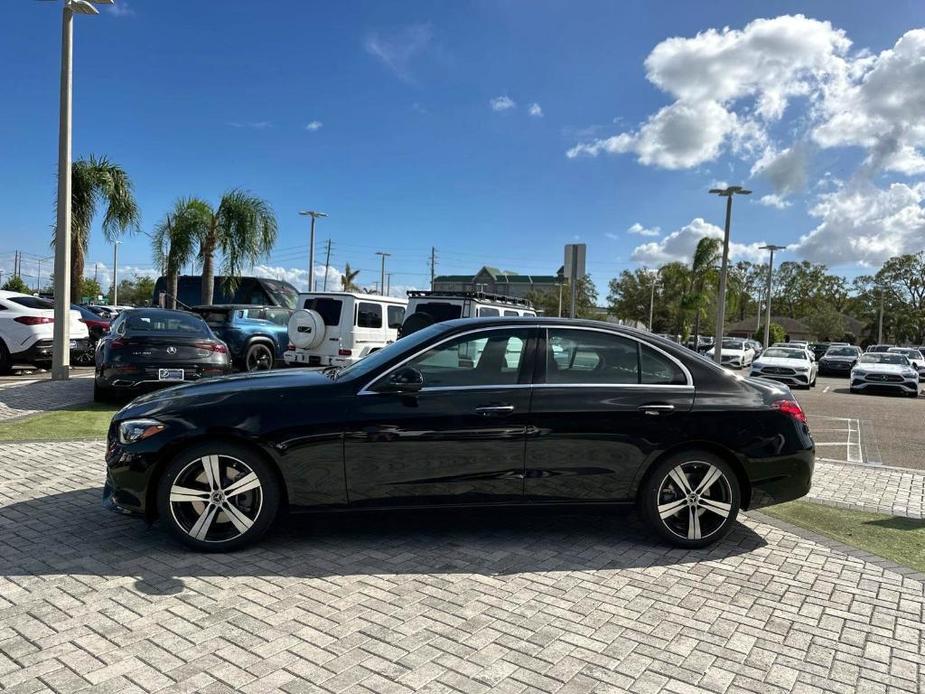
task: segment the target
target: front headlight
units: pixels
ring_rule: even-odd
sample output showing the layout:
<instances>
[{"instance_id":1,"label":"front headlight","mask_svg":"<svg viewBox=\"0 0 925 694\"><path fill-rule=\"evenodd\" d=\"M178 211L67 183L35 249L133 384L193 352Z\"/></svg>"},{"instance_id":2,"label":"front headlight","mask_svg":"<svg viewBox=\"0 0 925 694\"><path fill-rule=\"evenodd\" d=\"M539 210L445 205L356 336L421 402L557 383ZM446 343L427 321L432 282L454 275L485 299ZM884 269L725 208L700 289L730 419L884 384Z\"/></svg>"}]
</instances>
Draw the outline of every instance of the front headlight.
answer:
<instances>
[{"instance_id":1,"label":"front headlight","mask_svg":"<svg viewBox=\"0 0 925 694\"><path fill-rule=\"evenodd\" d=\"M119 441L123 444L129 444L140 441L161 432L166 427L157 420L149 419L133 419L124 421L119 424Z\"/></svg>"},{"instance_id":2,"label":"front headlight","mask_svg":"<svg viewBox=\"0 0 925 694\"><path fill-rule=\"evenodd\" d=\"M800 372L807 372L809 369L809 367L804 367L795 367L795 371Z\"/></svg>"}]
</instances>

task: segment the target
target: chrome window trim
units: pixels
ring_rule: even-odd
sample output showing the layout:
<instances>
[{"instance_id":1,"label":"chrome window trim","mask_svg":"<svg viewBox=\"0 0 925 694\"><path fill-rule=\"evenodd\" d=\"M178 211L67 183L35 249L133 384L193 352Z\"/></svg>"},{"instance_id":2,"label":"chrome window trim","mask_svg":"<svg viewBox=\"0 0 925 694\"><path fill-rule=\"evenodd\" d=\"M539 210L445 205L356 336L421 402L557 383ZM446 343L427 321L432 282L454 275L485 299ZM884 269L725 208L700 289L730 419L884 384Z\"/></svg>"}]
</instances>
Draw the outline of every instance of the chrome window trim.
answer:
<instances>
[{"instance_id":1,"label":"chrome window trim","mask_svg":"<svg viewBox=\"0 0 925 694\"><path fill-rule=\"evenodd\" d=\"M546 383L513 384L505 385L442 386L425 387L416 392L428 392L509 388L589 388L666 389L684 392L694 391L693 377L687 367L678 359L655 345L635 336L616 331L601 328L581 326L553 327L543 324L528 324L526 325L508 325L485 327L476 327L460 333L456 333L441 340L410 355L367 383L358 391L357 395L379 395L395 393L382 393L371 390L374 385L396 370L422 354L454 339L479 332L516 329L536 329L545 330L547 342L550 329L586 331L598 332L628 338L657 351L677 365L683 372L687 380L687 384L658 384L594 383L590 384Z\"/></svg>"},{"instance_id":2,"label":"chrome window trim","mask_svg":"<svg viewBox=\"0 0 925 694\"><path fill-rule=\"evenodd\" d=\"M694 388L693 378L688 368L678 359L657 346L633 335L607 330L602 328L579 326L548 326L540 326L546 329L546 342L548 343L550 330L583 331L603 333L625 338L646 346L661 354L680 368L686 379L687 383L683 385L661 384L584 384L577 383L573 384L564 383L550 384L534 384L537 385L574 386L589 385L603 387L625 386L634 387L652 387L659 388L672 387L676 388L681 387Z\"/></svg>"}]
</instances>

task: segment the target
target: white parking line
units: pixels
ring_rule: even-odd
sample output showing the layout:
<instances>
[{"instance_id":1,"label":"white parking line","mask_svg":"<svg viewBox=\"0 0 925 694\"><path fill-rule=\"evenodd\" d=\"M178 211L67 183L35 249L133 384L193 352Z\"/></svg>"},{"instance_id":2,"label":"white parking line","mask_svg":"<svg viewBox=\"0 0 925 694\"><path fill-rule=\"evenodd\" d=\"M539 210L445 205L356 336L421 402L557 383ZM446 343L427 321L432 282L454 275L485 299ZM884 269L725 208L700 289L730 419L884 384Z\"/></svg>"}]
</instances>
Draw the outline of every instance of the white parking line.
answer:
<instances>
[{"instance_id":1,"label":"white parking line","mask_svg":"<svg viewBox=\"0 0 925 694\"><path fill-rule=\"evenodd\" d=\"M829 392L830 388L830 386L826 386L822 392L825 393Z\"/></svg>"}]
</instances>

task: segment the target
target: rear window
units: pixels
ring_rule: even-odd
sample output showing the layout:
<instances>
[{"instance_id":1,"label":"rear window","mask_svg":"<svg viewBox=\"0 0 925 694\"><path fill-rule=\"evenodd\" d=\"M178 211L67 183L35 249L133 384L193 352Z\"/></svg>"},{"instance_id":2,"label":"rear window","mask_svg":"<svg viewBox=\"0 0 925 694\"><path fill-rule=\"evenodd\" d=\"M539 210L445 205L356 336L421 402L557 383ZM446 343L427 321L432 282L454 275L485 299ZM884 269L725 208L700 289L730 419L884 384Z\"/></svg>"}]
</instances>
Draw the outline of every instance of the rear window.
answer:
<instances>
[{"instance_id":1,"label":"rear window","mask_svg":"<svg viewBox=\"0 0 925 694\"><path fill-rule=\"evenodd\" d=\"M429 302L417 305L414 312L420 312L425 313L432 317L435 322L442 322L460 318L462 313L462 305L442 302Z\"/></svg>"},{"instance_id":2,"label":"rear window","mask_svg":"<svg viewBox=\"0 0 925 694\"><path fill-rule=\"evenodd\" d=\"M382 328L382 305L368 302L358 302L357 313L356 326L364 328Z\"/></svg>"},{"instance_id":3,"label":"rear window","mask_svg":"<svg viewBox=\"0 0 925 694\"><path fill-rule=\"evenodd\" d=\"M54 309L54 305L53 302L42 298L29 296L23 296L19 297L14 297L7 299L9 301L31 309Z\"/></svg>"},{"instance_id":4,"label":"rear window","mask_svg":"<svg viewBox=\"0 0 925 694\"><path fill-rule=\"evenodd\" d=\"M404 319L405 309L403 306L397 306L391 305L387 307L388 325L389 329L400 329Z\"/></svg>"},{"instance_id":5,"label":"rear window","mask_svg":"<svg viewBox=\"0 0 925 694\"><path fill-rule=\"evenodd\" d=\"M176 333L196 335L209 335L209 329L203 320L197 317L183 314L164 314L129 315L125 321L125 332L140 333Z\"/></svg>"},{"instance_id":6,"label":"rear window","mask_svg":"<svg viewBox=\"0 0 925 694\"><path fill-rule=\"evenodd\" d=\"M326 326L336 326L340 324L340 320L342 307L342 300L325 297L313 297L305 300L303 304L302 308L315 311L320 314Z\"/></svg>"}]
</instances>

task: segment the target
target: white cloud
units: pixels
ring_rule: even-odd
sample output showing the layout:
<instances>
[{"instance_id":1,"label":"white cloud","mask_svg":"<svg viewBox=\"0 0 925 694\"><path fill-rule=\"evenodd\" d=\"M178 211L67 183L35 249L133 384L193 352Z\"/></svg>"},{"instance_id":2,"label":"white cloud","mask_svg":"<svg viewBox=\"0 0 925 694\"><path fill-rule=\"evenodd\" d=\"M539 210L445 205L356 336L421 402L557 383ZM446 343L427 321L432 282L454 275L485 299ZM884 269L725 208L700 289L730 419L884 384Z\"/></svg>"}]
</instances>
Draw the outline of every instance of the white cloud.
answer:
<instances>
[{"instance_id":1,"label":"white cloud","mask_svg":"<svg viewBox=\"0 0 925 694\"><path fill-rule=\"evenodd\" d=\"M274 127L271 121L239 122L235 121L236 122L229 122L228 125L235 128L244 128L258 130L264 130Z\"/></svg>"},{"instance_id":2,"label":"white cloud","mask_svg":"<svg viewBox=\"0 0 925 694\"><path fill-rule=\"evenodd\" d=\"M656 265L676 261L689 263L698 243L703 237L724 238L723 230L701 218L695 218L690 223L659 240L636 246L630 258L636 262ZM763 257L764 252L759 249L763 242L744 244L732 242L730 246L730 257L757 260Z\"/></svg>"},{"instance_id":3,"label":"white cloud","mask_svg":"<svg viewBox=\"0 0 925 694\"><path fill-rule=\"evenodd\" d=\"M538 103L535 102L529 105L528 112L529 116L540 118L544 116L542 108Z\"/></svg>"},{"instance_id":4,"label":"white cloud","mask_svg":"<svg viewBox=\"0 0 925 694\"><path fill-rule=\"evenodd\" d=\"M414 82L411 68L413 61L430 46L433 38L432 26L428 23L419 23L410 25L392 31L375 31L368 33L364 41L364 47L367 52L376 58L400 79L409 82Z\"/></svg>"},{"instance_id":5,"label":"white cloud","mask_svg":"<svg viewBox=\"0 0 925 694\"><path fill-rule=\"evenodd\" d=\"M869 150L867 165L873 170L886 169L909 175L925 173L925 45L925 29L915 29L902 36L893 47L874 57L865 57L858 60L851 79L836 83L828 91L820 109L824 120L813 132L813 139L823 147L859 146Z\"/></svg>"},{"instance_id":6,"label":"white cloud","mask_svg":"<svg viewBox=\"0 0 925 694\"><path fill-rule=\"evenodd\" d=\"M259 264L254 266L252 272L254 276L278 279L289 282L300 291L308 291L308 269ZM340 290L343 273L331 265L327 270L327 290ZM314 269L315 284L319 291L322 289L325 276L325 265L316 265Z\"/></svg>"},{"instance_id":7,"label":"white cloud","mask_svg":"<svg viewBox=\"0 0 925 694\"><path fill-rule=\"evenodd\" d=\"M506 95L493 98L489 100L489 104L492 110L498 112L505 111L516 107L516 102Z\"/></svg>"},{"instance_id":8,"label":"white cloud","mask_svg":"<svg viewBox=\"0 0 925 694\"><path fill-rule=\"evenodd\" d=\"M630 226L627 230L628 233L648 237L655 237L660 235L661 231L660 227L657 226L648 228L637 222Z\"/></svg>"},{"instance_id":9,"label":"white cloud","mask_svg":"<svg viewBox=\"0 0 925 694\"><path fill-rule=\"evenodd\" d=\"M779 209L785 209L791 206L792 203L784 198L776 194L767 194L757 200L758 204L769 207L773 207Z\"/></svg>"},{"instance_id":10,"label":"white cloud","mask_svg":"<svg viewBox=\"0 0 925 694\"><path fill-rule=\"evenodd\" d=\"M760 177L769 181L778 195L772 197L784 197L800 192L805 189L807 181L807 158L806 147L801 145L795 145L779 152L770 147L766 149L761 158L752 166L751 175Z\"/></svg>"},{"instance_id":11,"label":"white cloud","mask_svg":"<svg viewBox=\"0 0 925 694\"><path fill-rule=\"evenodd\" d=\"M794 250L807 260L834 265L850 263L877 265L894 255L917 252L925 248L925 183L910 185L895 183L886 188L879 188L866 181L860 179L833 192L821 195L819 201L809 214L822 220L813 230L801 238Z\"/></svg>"},{"instance_id":12,"label":"white cloud","mask_svg":"<svg viewBox=\"0 0 925 694\"><path fill-rule=\"evenodd\" d=\"M105 9L111 16L122 17L133 16L135 12L126 0L116 0L115 4L109 6Z\"/></svg>"},{"instance_id":13,"label":"white cloud","mask_svg":"<svg viewBox=\"0 0 925 694\"><path fill-rule=\"evenodd\" d=\"M323 127L323 123L317 120L313 120L306 125L305 129L312 132L319 130Z\"/></svg>"}]
</instances>

